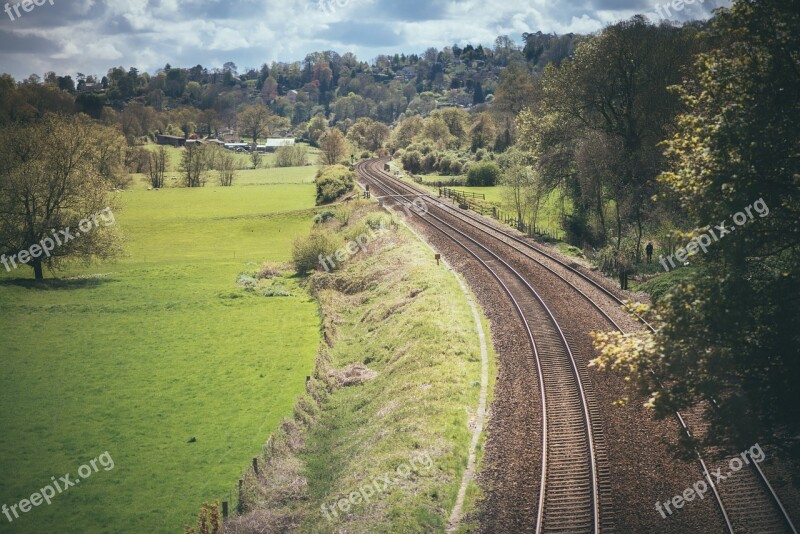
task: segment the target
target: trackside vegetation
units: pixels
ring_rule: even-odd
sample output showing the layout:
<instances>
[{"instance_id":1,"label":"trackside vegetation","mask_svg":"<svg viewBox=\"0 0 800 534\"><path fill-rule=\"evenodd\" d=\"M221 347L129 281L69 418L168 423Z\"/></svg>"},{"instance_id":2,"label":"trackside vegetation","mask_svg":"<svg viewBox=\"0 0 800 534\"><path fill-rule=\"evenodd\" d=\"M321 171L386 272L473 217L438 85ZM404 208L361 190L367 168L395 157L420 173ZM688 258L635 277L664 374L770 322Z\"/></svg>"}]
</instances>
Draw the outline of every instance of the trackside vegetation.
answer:
<instances>
[{"instance_id":1,"label":"trackside vegetation","mask_svg":"<svg viewBox=\"0 0 800 534\"><path fill-rule=\"evenodd\" d=\"M319 205L333 202L340 197L353 190L355 186L355 173L342 165L331 165L320 169L317 174L315 179L317 190L317 204Z\"/></svg>"},{"instance_id":2,"label":"trackside vegetation","mask_svg":"<svg viewBox=\"0 0 800 534\"><path fill-rule=\"evenodd\" d=\"M244 476L241 513L226 524L229 533L290 529L305 532L443 532L454 503L467 461L471 417L475 414L480 388L480 351L471 310L455 278L442 266L438 268L431 252L386 213L370 211L368 203L353 202L346 212L317 225L346 241L376 225L390 229L344 262L336 272L313 271L303 282L319 301L323 317L323 343L305 393L296 403L293 417L285 419L257 459L257 471L251 467ZM389 474L395 483L357 504L341 505L351 494ZM468 492L468 509L478 494L475 485ZM405 466L411 468L407 477L396 474ZM427 457L425 464L413 461Z\"/></svg>"}]
</instances>

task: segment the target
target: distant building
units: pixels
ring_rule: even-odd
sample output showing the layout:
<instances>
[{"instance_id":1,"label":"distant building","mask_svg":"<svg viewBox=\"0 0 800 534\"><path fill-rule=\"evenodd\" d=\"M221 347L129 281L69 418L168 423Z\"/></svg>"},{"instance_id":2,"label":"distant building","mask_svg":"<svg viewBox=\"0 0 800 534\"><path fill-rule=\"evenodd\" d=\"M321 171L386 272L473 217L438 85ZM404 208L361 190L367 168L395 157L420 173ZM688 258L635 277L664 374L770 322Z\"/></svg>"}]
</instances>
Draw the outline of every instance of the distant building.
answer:
<instances>
[{"instance_id":1,"label":"distant building","mask_svg":"<svg viewBox=\"0 0 800 534\"><path fill-rule=\"evenodd\" d=\"M289 102L293 104L295 104L299 93L295 90L290 90L289 92L288 90L286 97Z\"/></svg>"},{"instance_id":2,"label":"distant building","mask_svg":"<svg viewBox=\"0 0 800 534\"><path fill-rule=\"evenodd\" d=\"M244 151L250 149L251 145L247 143L225 143L224 146L226 149L233 150L239 152Z\"/></svg>"},{"instance_id":3,"label":"distant building","mask_svg":"<svg viewBox=\"0 0 800 534\"><path fill-rule=\"evenodd\" d=\"M260 151L271 152L275 152L279 147L294 146L295 144L295 138L273 138L267 140L266 144L262 145L257 145L257 150Z\"/></svg>"},{"instance_id":4,"label":"distant building","mask_svg":"<svg viewBox=\"0 0 800 534\"><path fill-rule=\"evenodd\" d=\"M165 135L160 135L159 133L156 137L157 144L162 145L167 145L171 146L180 147L185 146L186 142L185 138L177 136Z\"/></svg>"}]
</instances>

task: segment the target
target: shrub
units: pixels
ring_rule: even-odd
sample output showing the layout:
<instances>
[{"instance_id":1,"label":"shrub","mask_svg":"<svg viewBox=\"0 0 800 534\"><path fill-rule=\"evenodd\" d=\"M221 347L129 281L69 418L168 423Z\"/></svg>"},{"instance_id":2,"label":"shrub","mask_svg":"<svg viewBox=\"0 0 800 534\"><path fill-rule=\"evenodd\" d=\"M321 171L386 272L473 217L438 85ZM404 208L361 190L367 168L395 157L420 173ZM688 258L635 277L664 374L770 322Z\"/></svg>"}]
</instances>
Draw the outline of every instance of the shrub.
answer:
<instances>
[{"instance_id":1,"label":"shrub","mask_svg":"<svg viewBox=\"0 0 800 534\"><path fill-rule=\"evenodd\" d=\"M255 288L258 284L258 280L252 274L248 273L241 273L238 277L237 281L238 285L242 287L247 289L251 289Z\"/></svg>"},{"instance_id":2,"label":"shrub","mask_svg":"<svg viewBox=\"0 0 800 534\"><path fill-rule=\"evenodd\" d=\"M302 145L294 145L292 146L286 146L278 148L275 159L277 167L296 167L308 165L308 160L306 147Z\"/></svg>"},{"instance_id":3,"label":"shrub","mask_svg":"<svg viewBox=\"0 0 800 534\"><path fill-rule=\"evenodd\" d=\"M387 214L383 213L370 213L365 220L365 224L370 228L374 230L382 228L388 228L393 224L393 220L391 216Z\"/></svg>"},{"instance_id":4,"label":"shrub","mask_svg":"<svg viewBox=\"0 0 800 534\"><path fill-rule=\"evenodd\" d=\"M271 286L261 290L261 296L266 297L287 297L292 296L291 292L283 285L279 284L275 284Z\"/></svg>"},{"instance_id":5,"label":"shrub","mask_svg":"<svg viewBox=\"0 0 800 534\"><path fill-rule=\"evenodd\" d=\"M322 230L318 231L313 231L309 236L298 238L293 245L293 262L298 273L306 273L320 268L319 257L326 257L335 253L343 244L341 239L335 234L327 230ZM334 268L339 264L336 261Z\"/></svg>"},{"instance_id":6,"label":"shrub","mask_svg":"<svg viewBox=\"0 0 800 534\"><path fill-rule=\"evenodd\" d=\"M497 183L501 174L501 170L497 164L493 162L480 162L471 167L467 174L467 186L495 186Z\"/></svg>"},{"instance_id":7,"label":"shrub","mask_svg":"<svg viewBox=\"0 0 800 534\"><path fill-rule=\"evenodd\" d=\"M347 193L353 190L355 186L355 173L351 171L346 167L342 165L334 165L322 169L318 172L315 180L317 188L317 204L319 205L332 202Z\"/></svg>"},{"instance_id":8,"label":"shrub","mask_svg":"<svg viewBox=\"0 0 800 534\"><path fill-rule=\"evenodd\" d=\"M325 211L315 216L314 220L314 224L322 224L335 217L336 213L330 210Z\"/></svg>"},{"instance_id":9,"label":"shrub","mask_svg":"<svg viewBox=\"0 0 800 534\"><path fill-rule=\"evenodd\" d=\"M421 172L426 173L430 173L434 171L436 166L437 156L435 153L431 152L425 156L422 160L422 167Z\"/></svg>"},{"instance_id":10,"label":"shrub","mask_svg":"<svg viewBox=\"0 0 800 534\"><path fill-rule=\"evenodd\" d=\"M401 159L404 169L409 172L413 174L419 173L422 169L422 165L421 156L419 152L415 151L408 151L403 154Z\"/></svg>"},{"instance_id":11,"label":"shrub","mask_svg":"<svg viewBox=\"0 0 800 534\"><path fill-rule=\"evenodd\" d=\"M256 276L257 280L271 279L276 277L280 275L283 271L287 270L285 265L281 264L271 263L267 262L262 265L259 271Z\"/></svg>"}]
</instances>

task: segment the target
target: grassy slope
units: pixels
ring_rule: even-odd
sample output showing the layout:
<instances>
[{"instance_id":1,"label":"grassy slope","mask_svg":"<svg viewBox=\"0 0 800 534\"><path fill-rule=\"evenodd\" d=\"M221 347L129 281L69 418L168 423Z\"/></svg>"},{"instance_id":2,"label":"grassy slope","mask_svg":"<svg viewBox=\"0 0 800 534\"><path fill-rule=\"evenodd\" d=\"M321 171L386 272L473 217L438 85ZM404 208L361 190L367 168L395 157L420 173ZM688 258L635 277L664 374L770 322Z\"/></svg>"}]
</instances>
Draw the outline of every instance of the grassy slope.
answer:
<instances>
[{"instance_id":1,"label":"grassy slope","mask_svg":"<svg viewBox=\"0 0 800 534\"><path fill-rule=\"evenodd\" d=\"M341 273L313 275L312 286L317 286L331 341L325 350L310 389L322 401L318 409L308 398L296 411L298 421L313 420L302 439L291 431L266 448L269 467L261 480L262 489L252 489L253 502L261 503L258 510L240 520L242 524L280 525L291 521L303 532L421 532L442 531L453 506L467 458L470 433L468 422L475 413L480 387L480 352L473 318L456 280L444 267L436 267L431 251L402 229L382 236L363 253L348 261ZM349 495L382 474L393 473L417 453L431 456L432 468L422 469L390 490L352 508L348 513L327 519L321 508ZM357 363L377 372L377 377L361 386L327 389L329 373ZM276 480L298 481L302 490L287 504L281 501L286 491L275 489ZM288 455L280 443L306 442L304 449ZM469 493L468 503L476 496L474 486Z\"/></svg>"},{"instance_id":2,"label":"grassy slope","mask_svg":"<svg viewBox=\"0 0 800 534\"><path fill-rule=\"evenodd\" d=\"M0 402L5 408L0 415L0 502L10 505L38 490L54 475L74 474L81 464L107 450L117 463L113 471L101 472L10 525L0 516L0 531L21 532L59 531L68 526L74 531L174 532L193 519L201 501L228 497L244 467L290 409L312 367L318 341L318 305L295 285L293 298L265 298L247 294L235 282L247 262L288 260L292 238L309 231L310 212L276 213L313 207L314 186L295 184L258 187L147 190L140 181L133 191L122 193L117 222L127 239L127 257L115 264L71 268L63 277L107 273L101 278L57 282L38 287L4 274L0 278L0 338L3 342ZM312 176L313 167L286 172ZM30 277L30 269L13 273L13 277Z\"/></svg>"}]
</instances>

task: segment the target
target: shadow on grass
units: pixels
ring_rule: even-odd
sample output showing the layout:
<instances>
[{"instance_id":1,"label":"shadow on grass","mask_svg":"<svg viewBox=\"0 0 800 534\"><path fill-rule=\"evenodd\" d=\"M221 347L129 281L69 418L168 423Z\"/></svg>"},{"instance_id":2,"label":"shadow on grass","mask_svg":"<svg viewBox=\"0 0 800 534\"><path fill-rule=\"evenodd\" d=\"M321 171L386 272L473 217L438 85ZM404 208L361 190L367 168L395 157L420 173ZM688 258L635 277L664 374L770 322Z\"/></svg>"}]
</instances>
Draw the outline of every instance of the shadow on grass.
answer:
<instances>
[{"instance_id":1,"label":"shadow on grass","mask_svg":"<svg viewBox=\"0 0 800 534\"><path fill-rule=\"evenodd\" d=\"M18 287L33 290L74 290L96 288L114 280L115 279L106 276L100 277L89 277L62 279L47 279L43 280L23 279L16 279L0 280L0 287Z\"/></svg>"}]
</instances>

